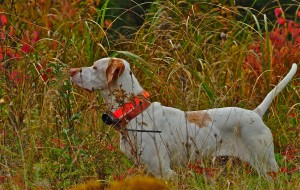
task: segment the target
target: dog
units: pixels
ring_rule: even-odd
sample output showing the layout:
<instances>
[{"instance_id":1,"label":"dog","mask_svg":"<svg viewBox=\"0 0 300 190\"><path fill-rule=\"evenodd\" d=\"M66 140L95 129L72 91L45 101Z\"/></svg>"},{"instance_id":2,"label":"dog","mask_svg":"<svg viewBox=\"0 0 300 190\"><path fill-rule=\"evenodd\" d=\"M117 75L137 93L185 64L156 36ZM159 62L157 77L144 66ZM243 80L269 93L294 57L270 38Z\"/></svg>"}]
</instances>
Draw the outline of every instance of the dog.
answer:
<instances>
[{"instance_id":1,"label":"dog","mask_svg":"<svg viewBox=\"0 0 300 190\"><path fill-rule=\"evenodd\" d=\"M262 118L272 101L294 76L297 70L297 66L294 62L290 71L278 85L271 91L268 94L260 105L253 110L247 110L242 108L234 107L217 108L198 111L183 111L175 108L163 106L158 102L150 102L148 92L143 89L130 69L130 65L126 60L117 58L108 58L99 59L90 67L70 68L70 80L80 87L90 91L100 90L102 95L110 110L102 115L102 119L106 124L113 125L120 133L120 149L126 156L134 160L136 163L144 165L146 170L156 177L167 179L172 178L178 174L172 169L173 166L180 165L207 157L228 156L236 157L243 161L248 162L260 175L270 178L269 174L278 171L278 165L275 159L273 139L271 131L263 122Z\"/></svg>"}]
</instances>

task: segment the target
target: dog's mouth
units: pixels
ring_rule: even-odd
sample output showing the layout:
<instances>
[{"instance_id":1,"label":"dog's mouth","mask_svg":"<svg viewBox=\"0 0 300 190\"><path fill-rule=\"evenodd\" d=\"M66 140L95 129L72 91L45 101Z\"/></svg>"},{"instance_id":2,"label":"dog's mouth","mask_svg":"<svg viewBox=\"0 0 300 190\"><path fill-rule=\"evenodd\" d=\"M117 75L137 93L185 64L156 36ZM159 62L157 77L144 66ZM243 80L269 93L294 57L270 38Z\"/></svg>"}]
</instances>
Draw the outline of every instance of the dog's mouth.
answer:
<instances>
[{"instance_id":1,"label":"dog's mouth","mask_svg":"<svg viewBox=\"0 0 300 190\"><path fill-rule=\"evenodd\" d=\"M94 92L95 90L95 89L93 86L91 89L85 88L82 86L76 83L71 81L74 85L75 84L78 88L79 86L79 89L82 89L89 92Z\"/></svg>"},{"instance_id":2,"label":"dog's mouth","mask_svg":"<svg viewBox=\"0 0 300 190\"><path fill-rule=\"evenodd\" d=\"M86 88L84 87L89 85L84 84L81 79L81 81L76 80L72 77L70 77L70 79L71 83L75 84L77 86L81 89L83 89L89 92L92 92L96 90L94 89L96 88L92 87L89 89L90 88Z\"/></svg>"}]
</instances>

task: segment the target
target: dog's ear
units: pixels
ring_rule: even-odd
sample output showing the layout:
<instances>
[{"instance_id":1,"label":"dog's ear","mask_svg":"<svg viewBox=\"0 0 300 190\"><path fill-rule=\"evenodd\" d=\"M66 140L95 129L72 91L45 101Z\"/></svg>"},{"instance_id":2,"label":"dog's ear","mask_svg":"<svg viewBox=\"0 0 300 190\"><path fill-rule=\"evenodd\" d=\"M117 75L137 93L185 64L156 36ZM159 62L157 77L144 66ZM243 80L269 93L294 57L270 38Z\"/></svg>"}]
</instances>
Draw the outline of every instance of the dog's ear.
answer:
<instances>
[{"instance_id":1,"label":"dog's ear","mask_svg":"<svg viewBox=\"0 0 300 190\"><path fill-rule=\"evenodd\" d=\"M106 70L107 84L109 86L110 86L111 82L119 77L124 71L125 67L123 61L119 59L111 59L108 66Z\"/></svg>"}]
</instances>

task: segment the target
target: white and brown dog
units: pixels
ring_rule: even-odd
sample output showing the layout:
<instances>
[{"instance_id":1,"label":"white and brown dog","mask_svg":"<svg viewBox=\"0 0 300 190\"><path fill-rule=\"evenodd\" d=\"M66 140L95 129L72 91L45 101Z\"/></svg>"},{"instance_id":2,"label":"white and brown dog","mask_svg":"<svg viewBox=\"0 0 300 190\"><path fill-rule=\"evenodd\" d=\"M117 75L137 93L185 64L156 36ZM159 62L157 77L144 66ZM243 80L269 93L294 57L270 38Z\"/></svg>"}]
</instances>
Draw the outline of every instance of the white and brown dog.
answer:
<instances>
[{"instance_id":1,"label":"white and brown dog","mask_svg":"<svg viewBox=\"0 0 300 190\"><path fill-rule=\"evenodd\" d=\"M102 118L105 123L115 126L121 132L120 147L124 154L138 162L145 165L146 169L152 174L157 177L170 178L176 174L170 166L182 164L209 156L233 156L247 162L261 174L269 179L268 172L277 172L278 168L274 154L274 148L272 134L269 128L263 123L262 118L264 114L277 94L285 87L295 74L298 66L295 63L285 78L270 92L259 106L253 110L248 110L236 107L217 108L213 109L198 111L184 111L174 108L162 106L159 102L154 102L150 103L148 99L148 94L141 86L131 71L129 63L123 59L111 58L104 58L95 62L93 66L89 67L75 68L70 69L71 81L80 87L92 91L99 89L106 103L112 106L111 112L103 114Z\"/></svg>"}]
</instances>

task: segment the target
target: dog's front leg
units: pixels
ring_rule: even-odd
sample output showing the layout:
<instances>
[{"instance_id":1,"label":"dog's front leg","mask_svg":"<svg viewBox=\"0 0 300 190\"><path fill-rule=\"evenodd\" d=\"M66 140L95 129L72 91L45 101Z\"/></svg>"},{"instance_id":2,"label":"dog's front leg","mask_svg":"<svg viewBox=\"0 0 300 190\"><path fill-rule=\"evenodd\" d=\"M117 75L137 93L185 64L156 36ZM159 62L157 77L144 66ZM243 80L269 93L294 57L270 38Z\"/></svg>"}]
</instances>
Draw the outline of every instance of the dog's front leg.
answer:
<instances>
[{"instance_id":1,"label":"dog's front leg","mask_svg":"<svg viewBox=\"0 0 300 190\"><path fill-rule=\"evenodd\" d=\"M149 173L155 177L160 178L166 179L170 179L175 177L178 175L170 167L171 159L166 147L163 144L161 140L156 139L151 135L142 136L143 141L133 140L135 141L129 141L128 138L121 138L120 147L123 153L131 159L137 164L142 164Z\"/></svg>"},{"instance_id":2,"label":"dog's front leg","mask_svg":"<svg viewBox=\"0 0 300 190\"><path fill-rule=\"evenodd\" d=\"M177 173L172 170L170 166L171 159L165 147L160 147L158 150L155 145L151 146L148 143L143 152L140 156L141 161L145 166L148 172L152 174L154 177L166 179L171 179L176 178L177 174Z\"/></svg>"}]
</instances>

